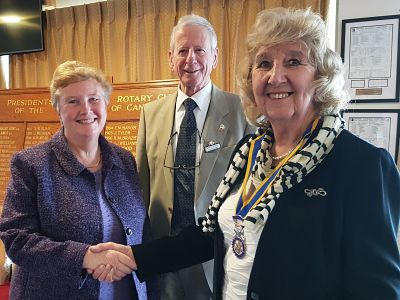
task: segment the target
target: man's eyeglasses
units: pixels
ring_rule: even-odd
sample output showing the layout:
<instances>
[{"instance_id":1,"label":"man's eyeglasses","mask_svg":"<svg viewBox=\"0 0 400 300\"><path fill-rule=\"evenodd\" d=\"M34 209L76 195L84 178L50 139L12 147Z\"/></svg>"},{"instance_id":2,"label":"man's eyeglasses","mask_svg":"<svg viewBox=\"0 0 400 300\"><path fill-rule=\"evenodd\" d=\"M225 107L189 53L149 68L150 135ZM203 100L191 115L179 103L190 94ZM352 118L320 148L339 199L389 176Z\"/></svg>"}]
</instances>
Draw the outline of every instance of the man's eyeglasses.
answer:
<instances>
[{"instance_id":1,"label":"man's eyeglasses","mask_svg":"<svg viewBox=\"0 0 400 300\"><path fill-rule=\"evenodd\" d=\"M165 168L176 170L181 169L188 170L192 170L200 166L200 152L201 147L196 147L196 164L193 166L179 165L175 166L168 166L166 163L166 158L169 151L172 151L172 142L174 137L179 135L175 131L170 137L168 141L168 143L164 158L164 164L163 164ZM200 133L198 129L196 129L197 134L199 143L201 144L201 137Z\"/></svg>"}]
</instances>

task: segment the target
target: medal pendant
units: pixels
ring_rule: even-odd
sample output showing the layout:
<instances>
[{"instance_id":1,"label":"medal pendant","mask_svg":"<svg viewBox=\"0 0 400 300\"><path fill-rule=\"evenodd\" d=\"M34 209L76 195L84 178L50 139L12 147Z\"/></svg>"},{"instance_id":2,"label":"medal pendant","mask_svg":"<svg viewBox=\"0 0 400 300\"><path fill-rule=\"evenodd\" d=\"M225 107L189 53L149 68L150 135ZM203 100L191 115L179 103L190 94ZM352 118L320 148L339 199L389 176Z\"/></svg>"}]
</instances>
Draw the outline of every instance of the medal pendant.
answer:
<instances>
[{"instance_id":1,"label":"medal pendant","mask_svg":"<svg viewBox=\"0 0 400 300\"><path fill-rule=\"evenodd\" d=\"M235 223L234 234L232 242L232 249L236 257L241 258L245 257L246 251L246 247L244 233L244 229L237 219L234 219Z\"/></svg>"}]
</instances>

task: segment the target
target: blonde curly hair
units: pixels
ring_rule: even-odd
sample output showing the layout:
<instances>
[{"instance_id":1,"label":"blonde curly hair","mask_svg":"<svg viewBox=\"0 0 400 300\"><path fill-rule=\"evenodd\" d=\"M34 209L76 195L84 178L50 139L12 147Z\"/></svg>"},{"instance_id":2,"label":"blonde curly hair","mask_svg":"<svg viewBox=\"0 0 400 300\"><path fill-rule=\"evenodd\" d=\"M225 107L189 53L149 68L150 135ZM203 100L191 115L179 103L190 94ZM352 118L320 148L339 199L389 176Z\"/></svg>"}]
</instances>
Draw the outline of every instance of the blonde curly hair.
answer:
<instances>
[{"instance_id":1,"label":"blonde curly hair","mask_svg":"<svg viewBox=\"0 0 400 300\"><path fill-rule=\"evenodd\" d=\"M262 126L265 124L257 121L261 115L256 106L252 85L252 71L255 55L261 47L271 47L279 44L299 41L304 45L308 52L308 58L310 62L316 69L316 79L314 82L315 91L313 100L317 110L320 115L324 115L338 112L347 104L350 99L348 92L344 89L344 66L341 57L335 52L328 48L328 40L326 26L321 17L317 14L312 12L310 8L306 9L275 8L262 11L258 14L252 30L248 35L247 40L247 54L239 66L239 72L237 76L237 81L239 88L245 113L250 122L258 126Z\"/></svg>"}]
</instances>

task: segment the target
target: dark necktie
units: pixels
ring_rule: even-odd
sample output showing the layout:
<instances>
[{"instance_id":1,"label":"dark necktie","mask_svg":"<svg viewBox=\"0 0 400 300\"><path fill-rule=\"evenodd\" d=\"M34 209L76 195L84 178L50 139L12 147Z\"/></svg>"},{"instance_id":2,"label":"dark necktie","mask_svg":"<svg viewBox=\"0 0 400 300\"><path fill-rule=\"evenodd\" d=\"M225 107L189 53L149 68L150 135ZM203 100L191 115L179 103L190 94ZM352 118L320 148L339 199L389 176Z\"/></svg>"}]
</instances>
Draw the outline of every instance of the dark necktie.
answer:
<instances>
[{"instance_id":1,"label":"dark necktie","mask_svg":"<svg viewBox=\"0 0 400 300\"><path fill-rule=\"evenodd\" d=\"M196 120L193 111L197 106L196 102L193 99L189 98L183 102L186 110L185 115L181 123L175 155L174 169L174 202L171 226L171 232L173 235L177 234L185 227L192 224L195 224L194 209L194 196L195 176L196 154L196 135L197 131Z\"/></svg>"}]
</instances>

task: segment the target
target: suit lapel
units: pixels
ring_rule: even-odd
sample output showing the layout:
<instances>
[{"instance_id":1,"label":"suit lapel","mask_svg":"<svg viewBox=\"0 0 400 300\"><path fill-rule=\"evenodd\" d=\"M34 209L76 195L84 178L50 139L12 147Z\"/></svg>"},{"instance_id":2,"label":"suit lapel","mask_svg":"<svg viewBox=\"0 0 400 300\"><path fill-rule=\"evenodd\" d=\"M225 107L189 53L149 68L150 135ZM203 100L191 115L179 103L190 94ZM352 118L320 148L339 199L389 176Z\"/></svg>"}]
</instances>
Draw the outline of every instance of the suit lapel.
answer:
<instances>
[{"instance_id":1,"label":"suit lapel","mask_svg":"<svg viewBox=\"0 0 400 300\"><path fill-rule=\"evenodd\" d=\"M229 129L230 124L225 120L225 116L229 114L229 103L226 103L226 98L219 96L223 93L213 85L210 103L202 135L203 150L200 162L200 166L197 171L196 176L196 182L195 199L198 199L202 192L209 178L220 152L221 148L214 151L206 152L204 149L212 143L219 143L221 147L223 146L225 137Z\"/></svg>"},{"instance_id":2,"label":"suit lapel","mask_svg":"<svg viewBox=\"0 0 400 300\"><path fill-rule=\"evenodd\" d=\"M174 164L172 145L168 145L169 139L172 133L173 126L174 122L175 110L175 105L177 96L177 92L163 99L162 109L162 113L160 114L161 120L157 120L163 124L162 129L158 132L158 137L162 159L165 155L165 164L168 166L173 166ZM166 191L166 199L171 202L171 208L173 203L173 182L174 177L173 170L162 166L164 174Z\"/></svg>"}]
</instances>

